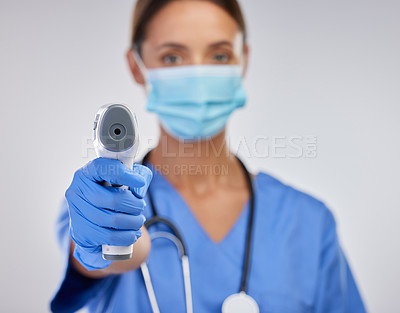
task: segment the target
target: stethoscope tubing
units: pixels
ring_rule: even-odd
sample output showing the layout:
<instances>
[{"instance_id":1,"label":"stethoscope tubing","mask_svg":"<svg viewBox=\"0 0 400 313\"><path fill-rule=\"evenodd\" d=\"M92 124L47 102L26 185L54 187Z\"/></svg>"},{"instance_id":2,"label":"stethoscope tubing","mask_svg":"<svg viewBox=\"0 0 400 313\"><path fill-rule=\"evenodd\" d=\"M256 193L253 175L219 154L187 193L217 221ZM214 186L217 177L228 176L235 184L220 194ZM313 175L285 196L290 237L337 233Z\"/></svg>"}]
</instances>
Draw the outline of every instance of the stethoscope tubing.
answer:
<instances>
[{"instance_id":1,"label":"stethoscope tubing","mask_svg":"<svg viewBox=\"0 0 400 313\"><path fill-rule=\"evenodd\" d=\"M171 230L173 234L162 232L156 232L150 235L156 238L157 234L164 233L160 237L167 238L174 242L178 249L181 259L184 276L185 292L187 312L193 313L192 302L192 298L190 278L190 271L187 250L182 236L179 231L173 223L167 219L159 216L156 208L154 202L150 188L147 191L150 206L153 216L145 223L145 227L148 228L157 223L161 223L167 225ZM251 176L244 164L238 157L236 157L240 164L246 177L246 181L250 194L250 209L246 237L245 253L243 263L242 277L240 287L240 293L246 293L249 269L252 244L253 226L254 221L255 201L254 190ZM158 313L160 312L156 300L154 290L151 283L150 274L146 262L143 262L141 266L142 273L144 278L146 287L153 311L153 312ZM143 164L147 163L151 151L145 155L142 162ZM174 236L177 239L173 239Z\"/></svg>"},{"instance_id":2,"label":"stethoscope tubing","mask_svg":"<svg viewBox=\"0 0 400 313\"><path fill-rule=\"evenodd\" d=\"M184 285L187 313L193 313L193 308L191 287L190 272L188 257L185 253L185 248L183 242L174 234L168 232L162 231L157 231L150 234L151 241L158 238L162 238L167 239L173 242L176 246L180 256L182 265L182 269L184 281ZM143 262L140 267L141 267L142 274L145 282L145 286L148 294L153 313L160 313L153 286L151 280L150 273L146 262ZM162 223L162 219L158 221ZM153 222L153 224L157 222Z\"/></svg>"}]
</instances>

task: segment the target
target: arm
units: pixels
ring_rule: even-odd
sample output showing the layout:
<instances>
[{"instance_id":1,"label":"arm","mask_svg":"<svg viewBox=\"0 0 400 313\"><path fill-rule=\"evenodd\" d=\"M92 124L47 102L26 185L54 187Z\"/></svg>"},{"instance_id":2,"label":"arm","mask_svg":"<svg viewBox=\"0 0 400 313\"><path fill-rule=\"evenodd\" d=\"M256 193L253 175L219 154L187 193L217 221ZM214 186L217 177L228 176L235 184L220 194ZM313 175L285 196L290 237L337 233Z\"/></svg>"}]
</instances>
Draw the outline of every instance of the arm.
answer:
<instances>
[{"instance_id":1,"label":"arm","mask_svg":"<svg viewBox=\"0 0 400 313\"><path fill-rule=\"evenodd\" d=\"M67 201L63 203L62 210L58 223L58 236L63 249L68 255L66 272L61 285L50 305L52 311L61 313L74 312L86 305L90 300L106 291L108 287L118 281L119 275L138 268L147 257L150 250L150 239L147 231L144 227L145 218L143 214L145 203L143 199L151 179L151 171L147 168L140 171L133 171L118 161L99 158L89 163L75 173L73 180L65 195ZM132 259L125 261L107 261L102 258L102 244L121 246L127 246L134 244ZM102 181L128 186L129 190L103 186Z\"/></svg>"},{"instance_id":2,"label":"arm","mask_svg":"<svg viewBox=\"0 0 400 313\"><path fill-rule=\"evenodd\" d=\"M317 313L365 313L366 311L348 263L344 254L340 246L336 231L336 224L332 213L326 208L326 212L323 236L321 243L320 263L319 276L317 288L315 311Z\"/></svg>"},{"instance_id":3,"label":"arm","mask_svg":"<svg viewBox=\"0 0 400 313\"><path fill-rule=\"evenodd\" d=\"M50 307L51 311L57 313L70 313L78 311L82 308L114 279L116 274L121 274L128 271L134 270L139 267L142 262L145 261L150 250L150 239L147 231L143 226L143 235L134 245L133 256L131 260L123 261L115 261L107 268L100 270L89 271L76 260L73 255L75 243L70 239L70 246L69 259L64 279L59 289L51 302Z\"/></svg>"},{"instance_id":4,"label":"arm","mask_svg":"<svg viewBox=\"0 0 400 313\"><path fill-rule=\"evenodd\" d=\"M103 274L113 262L102 258L102 245L119 246L129 246L135 243L142 235L141 229L146 219L143 214L145 204L144 197L152 176L151 170L141 165L135 165L136 169L130 169L117 160L98 158L76 171L72 182L65 194L68 203L69 221L69 233L74 243L73 256L87 271L103 270ZM104 180L117 185L127 186L130 190L103 185Z\"/></svg>"}]
</instances>

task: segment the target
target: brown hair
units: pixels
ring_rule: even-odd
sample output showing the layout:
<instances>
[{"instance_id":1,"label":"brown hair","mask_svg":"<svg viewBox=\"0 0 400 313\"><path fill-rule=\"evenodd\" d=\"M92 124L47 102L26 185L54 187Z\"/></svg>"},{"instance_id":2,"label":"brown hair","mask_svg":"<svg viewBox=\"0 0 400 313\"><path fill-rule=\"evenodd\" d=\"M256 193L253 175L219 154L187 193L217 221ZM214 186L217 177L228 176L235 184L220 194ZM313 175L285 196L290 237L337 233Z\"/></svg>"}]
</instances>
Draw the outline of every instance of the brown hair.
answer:
<instances>
[{"instance_id":1,"label":"brown hair","mask_svg":"<svg viewBox=\"0 0 400 313\"><path fill-rule=\"evenodd\" d=\"M177 0L137 0L134 11L132 28L131 43L131 47L137 49L140 54L141 52L141 47L146 35L146 29L147 25L153 16L163 8L167 4L171 2ZM208 1L217 5L222 8L238 23L239 27L243 34L245 44L247 37L246 23L245 23L242 11L237 1L238 0L202 0L204 1Z\"/></svg>"}]
</instances>

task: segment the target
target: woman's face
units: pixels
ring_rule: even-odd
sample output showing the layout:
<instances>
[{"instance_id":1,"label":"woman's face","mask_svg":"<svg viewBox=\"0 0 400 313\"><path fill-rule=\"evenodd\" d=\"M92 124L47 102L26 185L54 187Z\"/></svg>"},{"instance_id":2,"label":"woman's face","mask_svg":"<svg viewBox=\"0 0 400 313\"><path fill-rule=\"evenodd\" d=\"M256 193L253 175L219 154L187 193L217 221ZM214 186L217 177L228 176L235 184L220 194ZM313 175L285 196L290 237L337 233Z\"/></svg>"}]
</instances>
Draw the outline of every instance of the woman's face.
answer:
<instances>
[{"instance_id":1,"label":"woman's face","mask_svg":"<svg viewBox=\"0 0 400 313\"><path fill-rule=\"evenodd\" d=\"M243 62L245 72L247 65L248 49L247 45L243 46L243 36L236 21L224 10L218 6L208 1L172 1L158 12L147 25L145 40L142 45L142 58L146 68L155 68L186 65L215 64L237 64ZM144 84L144 79L133 56L132 50L127 55L130 67L136 81L140 84Z\"/></svg>"}]
</instances>

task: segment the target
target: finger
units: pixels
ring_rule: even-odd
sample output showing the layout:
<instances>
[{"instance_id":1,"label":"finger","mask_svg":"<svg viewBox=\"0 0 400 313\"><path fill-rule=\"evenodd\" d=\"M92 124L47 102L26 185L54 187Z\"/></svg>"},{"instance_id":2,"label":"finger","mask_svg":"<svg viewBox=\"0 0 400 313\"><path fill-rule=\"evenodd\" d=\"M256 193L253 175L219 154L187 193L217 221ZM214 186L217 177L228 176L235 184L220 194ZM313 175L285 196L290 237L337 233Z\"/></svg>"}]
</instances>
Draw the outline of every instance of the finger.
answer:
<instances>
[{"instance_id":1,"label":"finger","mask_svg":"<svg viewBox=\"0 0 400 313\"><path fill-rule=\"evenodd\" d=\"M142 214L145 207L145 200L138 198L129 190L124 189L120 188L109 187L105 187L109 191L112 196L113 200L112 204L106 208L119 212L134 215Z\"/></svg>"},{"instance_id":2,"label":"finger","mask_svg":"<svg viewBox=\"0 0 400 313\"><path fill-rule=\"evenodd\" d=\"M96 270L105 268L113 262L102 259L102 251L101 246L99 246L91 248L85 248L78 246L80 245L75 245L73 256L87 269L91 271L92 270Z\"/></svg>"},{"instance_id":3,"label":"finger","mask_svg":"<svg viewBox=\"0 0 400 313\"><path fill-rule=\"evenodd\" d=\"M88 247L98 246L103 244L117 246L129 246L137 241L136 231L132 230L117 230L99 226L93 223L80 214L79 215L79 210L73 207L70 211L71 221L70 230L72 238L77 245L87 248Z\"/></svg>"},{"instance_id":4,"label":"finger","mask_svg":"<svg viewBox=\"0 0 400 313\"><path fill-rule=\"evenodd\" d=\"M143 208L133 207L134 211L131 209L125 211L133 212L135 214L127 214L126 212L122 213L115 210L111 210L107 208L100 208L95 205L87 200L82 194L77 194L72 201L74 208L78 211L80 215L98 226L117 229L133 230L137 230L141 228L145 221L145 217L141 213L143 212ZM144 204L144 200L135 198L137 202L140 201ZM130 192L125 190L126 193L133 197L134 197ZM111 197L107 197L108 200Z\"/></svg>"},{"instance_id":5,"label":"finger","mask_svg":"<svg viewBox=\"0 0 400 313\"><path fill-rule=\"evenodd\" d=\"M144 224L146 220L145 216L143 214L137 215L128 215L128 214L112 212L103 208L102 210L99 210L100 214L97 213L90 217L90 220L100 226L114 229L125 230L131 230L138 231Z\"/></svg>"},{"instance_id":6,"label":"finger","mask_svg":"<svg viewBox=\"0 0 400 313\"><path fill-rule=\"evenodd\" d=\"M79 185L79 190L77 190L77 194L81 194L87 201L87 202L92 204L98 208L103 208L112 210L116 212L120 212L128 214L137 215L141 214L144 210L145 204L144 200L134 196L131 191L125 189L112 187L103 186L86 178L83 174L77 174L82 176Z\"/></svg>"},{"instance_id":7,"label":"finger","mask_svg":"<svg viewBox=\"0 0 400 313\"><path fill-rule=\"evenodd\" d=\"M135 195L136 196L143 199L148 189L153 176L153 174L151 170L147 167L139 164L134 164L133 168L133 172L138 174L144 178L145 182L146 182L144 186L131 189L131 190Z\"/></svg>"},{"instance_id":8,"label":"finger","mask_svg":"<svg viewBox=\"0 0 400 313\"><path fill-rule=\"evenodd\" d=\"M144 224L146 220L143 214L133 215L111 211L112 210L97 208L92 206L88 206L84 213L84 217L93 223L99 226L113 229L128 230L132 230L136 231L140 229Z\"/></svg>"},{"instance_id":9,"label":"finger","mask_svg":"<svg viewBox=\"0 0 400 313\"><path fill-rule=\"evenodd\" d=\"M144 186L146 182L142 176L137 174L133 172L134 171L117 160L101 158L97 158L87 164L81 169L83 174L88 178L95 182L99 182L106 181L112 184L122 185L127 186L131 188L139 188Z\"/></svg>"}]
</instances>

